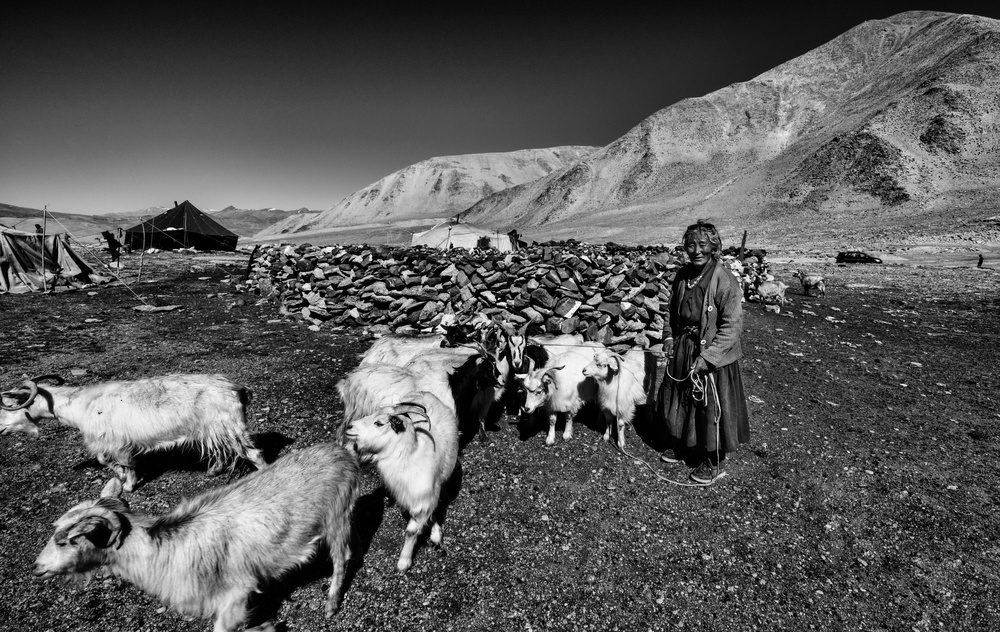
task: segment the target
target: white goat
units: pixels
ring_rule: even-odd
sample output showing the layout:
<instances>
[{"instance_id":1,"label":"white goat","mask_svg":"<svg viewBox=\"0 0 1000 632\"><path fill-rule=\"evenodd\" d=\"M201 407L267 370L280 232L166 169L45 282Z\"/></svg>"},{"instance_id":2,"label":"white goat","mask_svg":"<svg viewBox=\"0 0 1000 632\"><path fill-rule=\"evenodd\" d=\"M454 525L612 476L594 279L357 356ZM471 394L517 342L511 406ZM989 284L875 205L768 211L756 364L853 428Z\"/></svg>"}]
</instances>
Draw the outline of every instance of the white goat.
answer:
<instances>
[{"instance_id":1,"label":"white goat","mask_svg":"<svg viewBox=\"0 0 1000 632\"><path fill-rule=\"evenodd\" d=\"M815 273L807 273L801 270L793 272L793 277L798 277L802 285L803 292L806 296L810 296L810 292L813 288L817 290L817 295L825 298L825 280L823 276Z\"/></svg>"},{"instance_id":2,"label":"white goat","mask_svg":"<svg viewBox=\"0 0 1000 632\"><path fill-rule=\"evenodd\" d=\"M604 440L609 442L612 423L616 421L617 443L620 449L625 449L624 425L633 421L637 406L645 404L647 400L646 384L645 353L642 349L630 349L624 357L608 349L597 349L594 353L594 358L583 370L583 375L593 378L598 385L598 400L605 422Z\"/></svg>"},{"instance_id":3,"label":"white goat","mask_svg":"<svg viewBox=\"0 0 1000 632\"><path fill-rule=\"evenodd\" d=\"M766 303L771 300L778 303L783 306L786 302L785 295L788 286L784 282L773 280L761 281L756 284L755 291L761 303Z\"/></svg>"},{"instance_id":4,"label":"white goat","mask_svg":"<svg viewBox=\"0 0 1000 632\"><path fill-rule=\"evenodd\" d=\"M311 559L320 543L327 544L334 567L325 608L328 617L337 610L350 551L351 516L358 490L358 460L342 447L327 443L315 445L286 455L268 467L224 487L215 489L183 501L168 514L154 516L130 512L127 504L116 497L119 481L112 479L99 500L79 503L55 522L55 532L35 561L34 574L40 577L85 574L103 567L184 614L204 618L215 617L214 632L229 632L241 628L248 619L248 599L268 581L277 579ZM269 622L252 630L275 630Z\"/></svg>"},{"instance_id":5,"label":"white goat","mask_svg":"<svg viewBox=\"0 0 1000 632\"><path fill-rule=\"evenodd\" d=\"M125 491L132 491L137 483L134 458L139 454L187 445L198 449L210 460L210 473L217 474L237 457L250 460L258 469L266 465L260 451L255 449L247 434L245 412L249 397L247 389L220 375L175 374L132 381L114 381L84 386L63 386L64 380L57 376L42 376L24 382L21 389L2 393L0 405L0 433L22 431L37 436L38 429L33 422L42 419L52 419L81 430L86 448L104 465L110 468L123 482ZM54 385L39 386L41 381L55 381Z\"/></svg>"},{"instance_id":6,"label":"white goat","mask_svg":"<svg viewBox=\"0 0 1000 632\"><path fill-rule=\"evenodd\" d=\"M522 412L530 416L537 410L542 409L548 413L549 427L546 439L546 445L553 445L555 441L555 427L560 414L565 415L565 426L563 438L567 440L573 436L573 419L586 402L597 402L597 385L594 379L583 375L583 368L591 361L593 349L604 347L600 343L594 342L581 343L582 348L572 348L550 356L548 364L540 368L535 368L533 360L529 356L527 373L517 374L517 378L522 384L525 396Z\"/></svg>"},{"instance_id":7,"label":"white goat","mask_svg":"<svg viewBox=\"0 0 1000 632\"><path fill-rule=\"evenodd\" d=\"M400 404L386 407L378 413L350 421L346 433L348 445L353 447L363 459L374 462L387 489L409 520L405 530L405 538L397 566L402 574L412 566L413 552L419 535L430 525L430 541L436 546L441 546L443 534L438 513L442 487L452 477L458 458L458 423L453 410L431 393L420 391L408 394Z\"/></svg>"},{"instance_id":8,"label":"white goat","mask_svg":"<svg viewBox=\"0 0 1000 632\"><path fill-rule=\"evenodd\" d=\"M436 350L440 348L452 348L458 345L469 344L482 337L483 331L491 326L492 321L480 313L476 313L471 318L453 319L453 323L446 326L442 323L443 333L424 335L385 335L377 339L361 357L360 364L393 364L402 366L428 350Z\"/></svg>"},{"instance_id":9,"label":"white goat","mask_svg":"<svg viewBox=\"0 0 1000 632\"><path fill-rule=\"evenodd\" d=\"M400 396L418 389L417 376L407 369L394 364L377 363L361 364L335 385L336 389L343 405L344 413L342 429L352 420L372 414L380 410L386 405L398 403Z\"/></svg>"},{"instance_id":10,"label":"white goat","mask_svg":"<svg viewBox=\"0 0 1000 632\"><path fill-rule=\"evenodd\" d=\"M417 336L387 335L377 338L361 358L360 364L393 364L401 367L414 358L427 351L439 349L445 340L444 335L434 334L435 335Z\"/></svg>"}]
</instances>

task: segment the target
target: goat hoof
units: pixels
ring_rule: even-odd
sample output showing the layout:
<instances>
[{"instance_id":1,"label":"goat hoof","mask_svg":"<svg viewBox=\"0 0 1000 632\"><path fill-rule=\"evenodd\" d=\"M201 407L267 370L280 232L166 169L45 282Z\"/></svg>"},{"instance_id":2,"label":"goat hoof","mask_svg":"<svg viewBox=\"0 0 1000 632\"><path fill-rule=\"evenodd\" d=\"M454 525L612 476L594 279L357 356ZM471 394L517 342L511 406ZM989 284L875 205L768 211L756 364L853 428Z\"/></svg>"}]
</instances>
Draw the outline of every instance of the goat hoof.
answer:
<instances>
[{"instance_id":1,"label":"goat hoof","mask_svg":"<svg viewBox=\"0 0 1000 632\"><path fill-rule=\"evenodd\" d=\"M397 565L397 569L400 574L404 574L412 567L412 562L408 561L400 560Z\"/></svg>"}]
</instances>

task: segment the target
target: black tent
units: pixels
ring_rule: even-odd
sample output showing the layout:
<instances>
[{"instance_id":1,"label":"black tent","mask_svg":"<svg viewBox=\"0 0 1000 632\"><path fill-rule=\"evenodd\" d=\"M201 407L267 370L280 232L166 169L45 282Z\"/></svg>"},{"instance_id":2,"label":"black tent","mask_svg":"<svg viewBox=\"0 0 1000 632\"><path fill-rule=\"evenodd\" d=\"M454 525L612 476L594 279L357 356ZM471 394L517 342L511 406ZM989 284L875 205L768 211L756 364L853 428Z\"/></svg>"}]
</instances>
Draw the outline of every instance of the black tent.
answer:
<instances>
[{"instance_id":1,"label":"black tent","mask_svg":"<svg viewBox=\"0 0 1000 632\"><path fill-rule=\"evenodd\" d=\"M125 242L132 250L152 248L167 250L182 248L194 248L198 250L215 250L234 251L239 237L186 200L171 209L151 219L125 230Z\"/></svg>"}]
</instances>

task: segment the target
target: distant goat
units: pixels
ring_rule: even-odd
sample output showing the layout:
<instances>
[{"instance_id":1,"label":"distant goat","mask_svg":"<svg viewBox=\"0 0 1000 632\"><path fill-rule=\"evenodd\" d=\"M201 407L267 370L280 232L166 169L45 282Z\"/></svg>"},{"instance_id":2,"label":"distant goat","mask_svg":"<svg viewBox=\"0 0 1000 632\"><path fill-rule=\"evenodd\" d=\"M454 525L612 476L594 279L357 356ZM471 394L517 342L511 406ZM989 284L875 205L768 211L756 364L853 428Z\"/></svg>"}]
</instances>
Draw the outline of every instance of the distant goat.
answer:
<instances>
[{"instance_id":1,"label":"distant goat","mask_svg":"<svg viewBox=\"0 0 1000 632\"><path fill-rule=\"evenodd\" d=\"M761 303L774 302L784 305L786 301L785 294L788 286L784 282L773 280L763 281L756 284L755 291Z\"/></svg>"},{"instance_id":2,"label":"distant goat","mask_svg":"<svg viewBox=\"0 0 1000 632\"><path fill-rule=\"evenodd\" d=\"M186 615L215 619L214 632L229 632L242 628L248 617L248 599L269 581L275 580L309 560L322 542L327 546L334 566L325 608L328 617L337 610L350 549L351 516L358 489L358 466L356 458L343 448L329 443L315 445L284 456L265 469L225 486L183 501L169 513L157 516L129 512L129 506L117 497L118 480L112 479L99 500L83 502L72 508L55 522L55 532L35 561L34 574L39 577L85 574L103 567ZM274 630L273 626L261 625L253 630Z\"/></svg>"},{"instance_id":3,"label":"distant goat","mask_svg":"<svg viewBox=\"0 0 1000 632\"><path fill-rule=\"evenodd\" d=\"M431 393L419 391L405 395L401 404L386 407L377 413L348 422L346 433L347 444L356 450L363 460L373 461L387 489L401 509L409 516L404 543L397 565L399 571L404 574L412 565L413 552L419 536L429 524L431 543L441 546L443 535L441 521L437 511L441 500L441 490L454 472L458 455L458 423L453 410Z\"/></svg>"},{"instance_id":4,"label":"distant goat","mask_svg":"<svg viewBox=\"0 0 1000 632\"><path fill-rule=\"evenodd\" d=\"M814 288L817 292L817 296L821 296L825 298L825 280L822 275L811 273L807 273L798 269L798 271L793 272L793 277L798 277L802 285L803 293L807 296L811 296L810 291Z\"/></svg>"},{"instance_id":5,"label":"distant goat","mask_svg":"<svg viewBox=\"0 0 1000 632\"><path fill-rule=\"evenodd\" d=\"M559 415L563 415L565 419L564 439L571 439L573 432L573 419L586 402L597 402L597 385L594 379L583 375L583 369L592 359L593 349L603 347L599 342L582 343L583 349L568 349L559 354L551 355L547 366L536 368L533 361L529 358L527 372L516 375L523 387L525 400L521 411L530 417L538 410L544 410L548 415L549 427L546 439L546 445L553 445L555 441L555 428Z\"/></svg>"},{"instance_id":6,"label":"distant goat","mask_svg":"<svg viewBox=\"0 0 1000 632\"><path fill-rule=\"evenodd\" d=\"M598 389L598 400L605 422L604 440L609 442L612 423L616 425L617 443L620 449L625 449L624 425L633 421L637 406L645 404L647 400L646 384L645 353L642 349L630 349L624 357L608 349L597 349L594 353L594 359L583 370L583 375L595 379Z\"/></svg>"},{"instance_id":7,"label":"distant goat","mask_svg":"<svg viewBox=\"0 0 1000 632\"><path fill-rule=\"evenodd\" d=\"M209 458L211 474L218 474L237 457L250 460L258 469L266 465L260 451L254 448L247 435L245 411L249 396L245 388L220 375L175 374L132 381L113 381L84 386L65 386L60 376L40 376L24 382L20 389L0 393L0 434L19 430L37 437L39 431L34 422L43 419L53 419L81 431L86 448L104 465L110 468L123 483L125 491L132 491L137 483L134 458L139 454L187 445L198 449ZM54 384L42 386L38 383L47 381Z\"/></svg>"}]
</instances>

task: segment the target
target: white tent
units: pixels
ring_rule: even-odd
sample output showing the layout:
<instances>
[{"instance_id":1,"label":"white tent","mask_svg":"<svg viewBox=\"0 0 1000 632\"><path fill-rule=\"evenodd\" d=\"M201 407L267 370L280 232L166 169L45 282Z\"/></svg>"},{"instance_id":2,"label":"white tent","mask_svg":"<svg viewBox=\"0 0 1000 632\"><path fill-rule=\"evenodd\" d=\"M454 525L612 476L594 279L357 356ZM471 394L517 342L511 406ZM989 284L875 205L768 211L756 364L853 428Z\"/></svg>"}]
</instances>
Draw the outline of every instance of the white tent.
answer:
<instances>
[{"instance_id":1,"label":"white tent","mask_svg":"<svg viewBox=\"0 0 1000 632\"><path fill-rule=\"evenodd\" d=\"M470 249L476 248L482 240L488 240L488 247L497 249L503 252L510 252L512 248L511 241L507 234L498 231L462 223L449 223L440 224L426 231L414 234L411 240L411 245L424 245L441 249L449 249L455 247Z\"/></svg>"}]
</instances>

